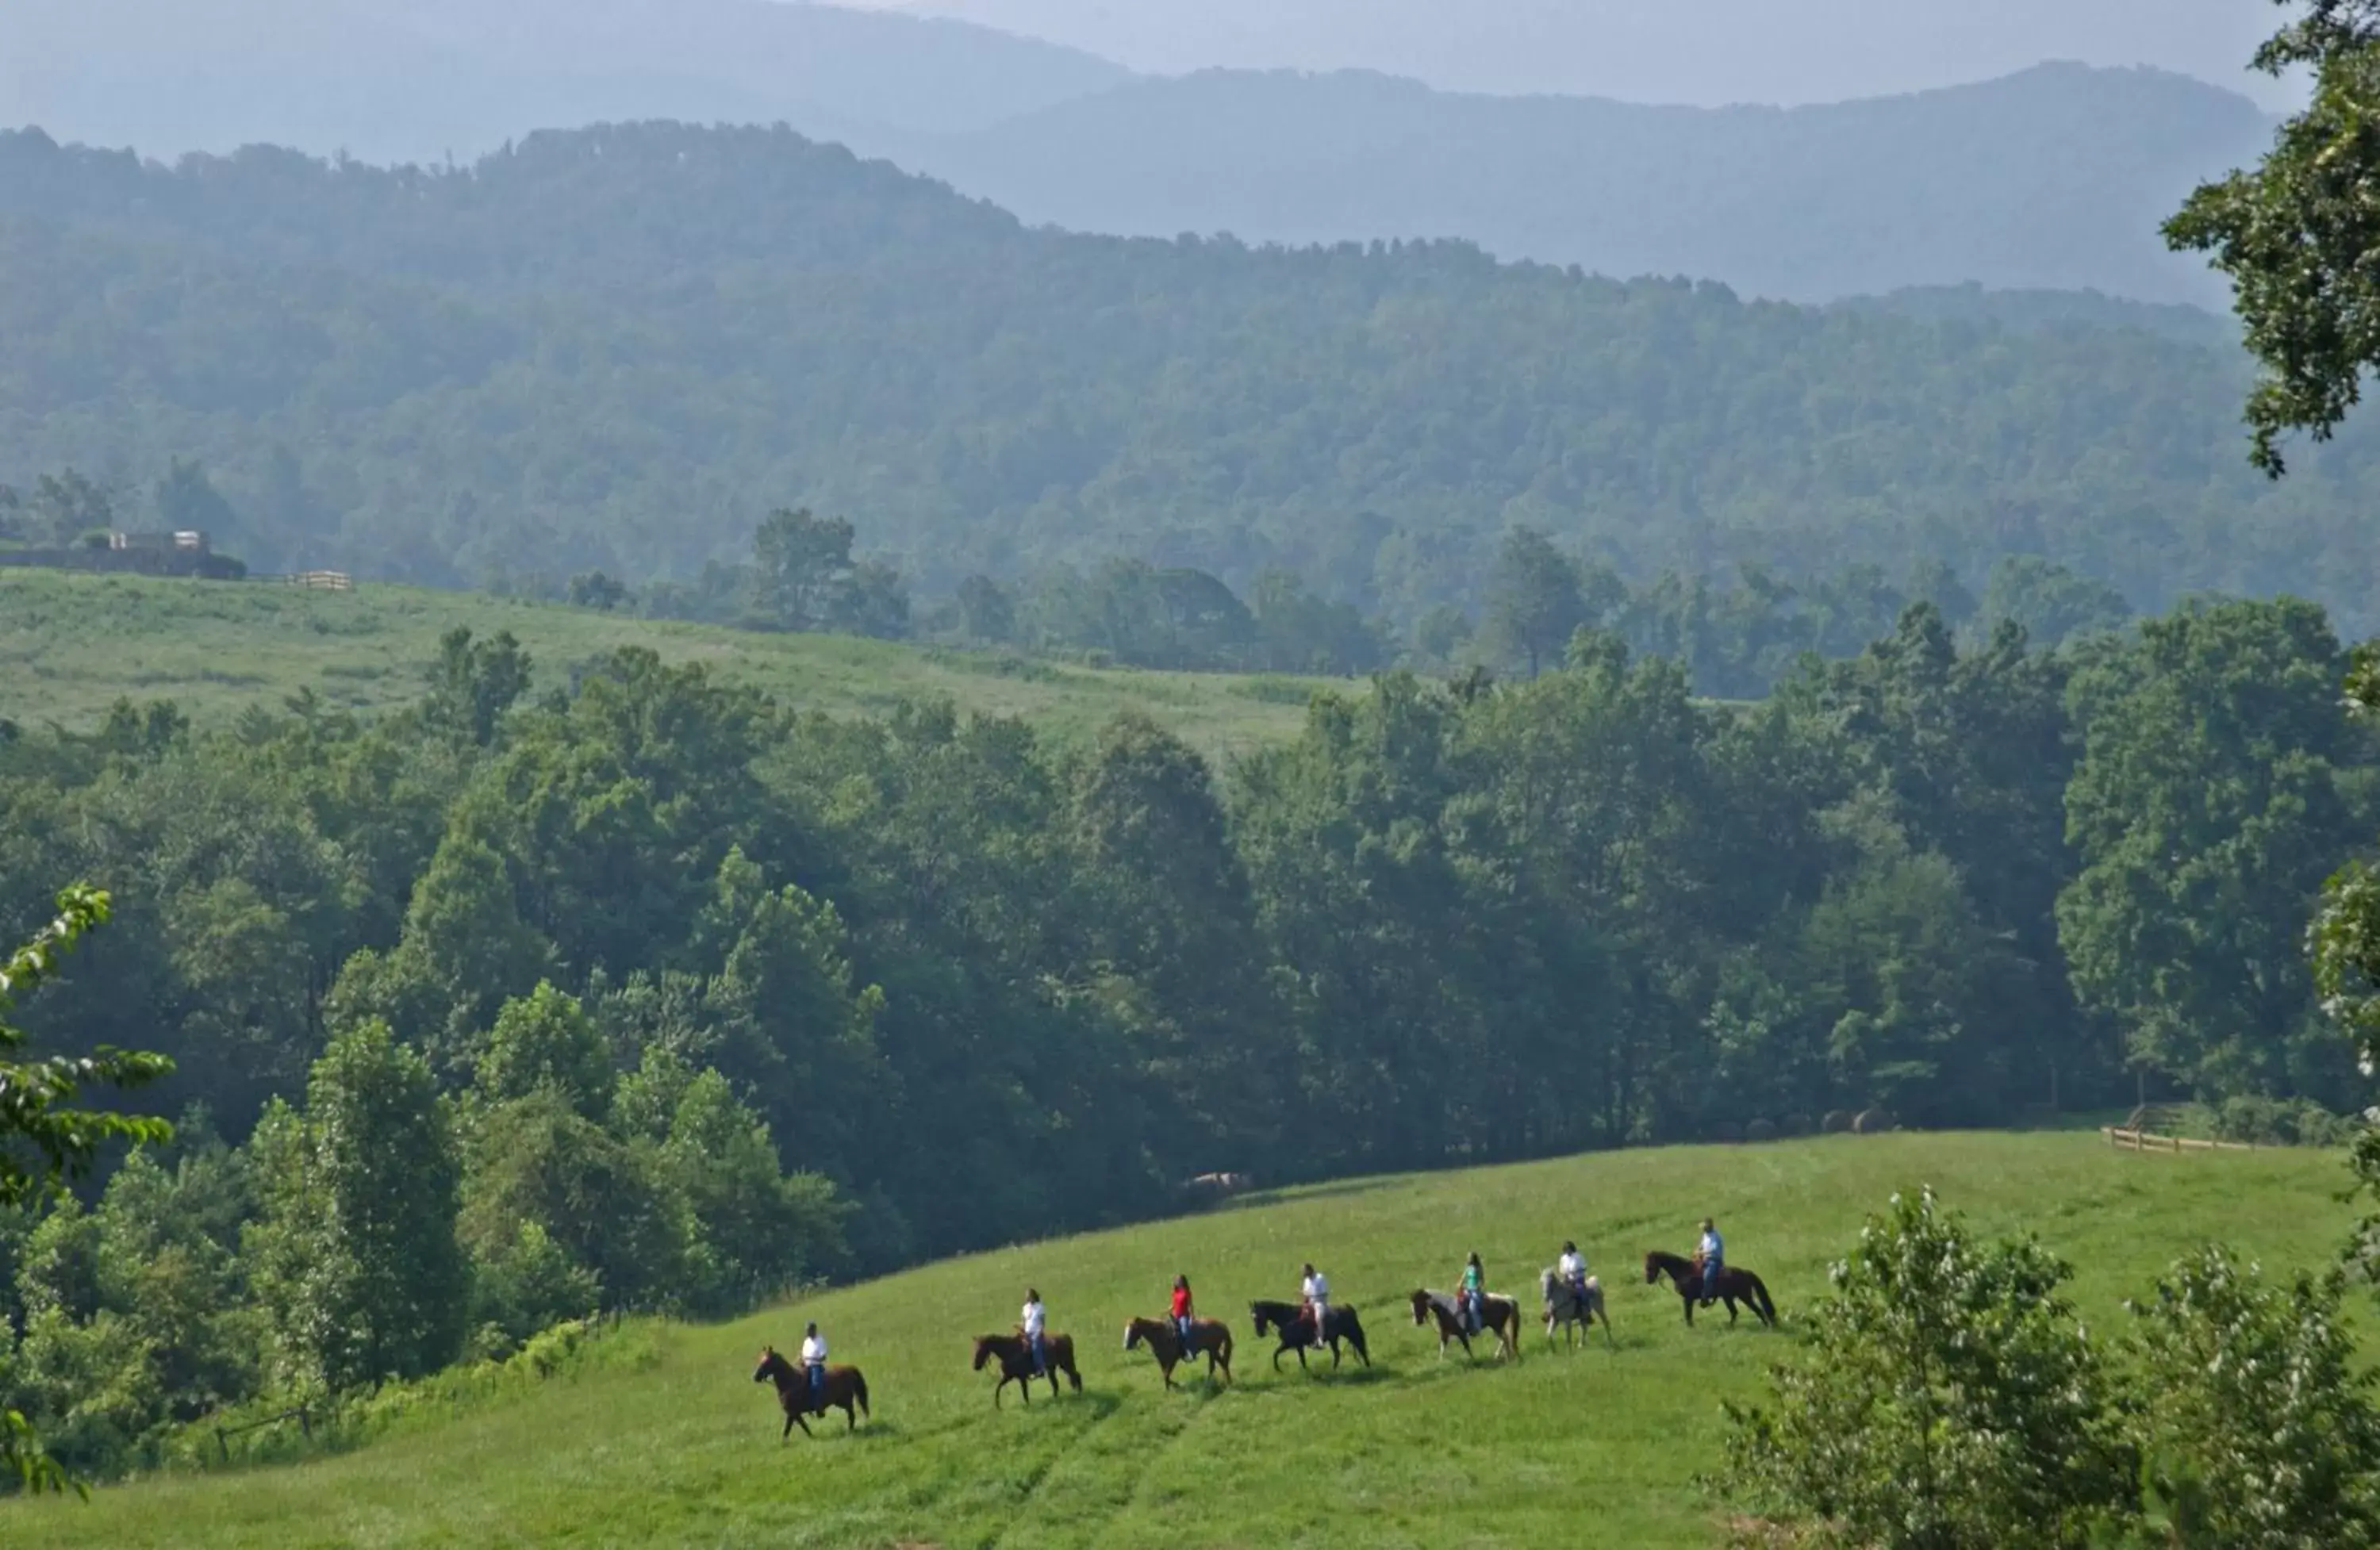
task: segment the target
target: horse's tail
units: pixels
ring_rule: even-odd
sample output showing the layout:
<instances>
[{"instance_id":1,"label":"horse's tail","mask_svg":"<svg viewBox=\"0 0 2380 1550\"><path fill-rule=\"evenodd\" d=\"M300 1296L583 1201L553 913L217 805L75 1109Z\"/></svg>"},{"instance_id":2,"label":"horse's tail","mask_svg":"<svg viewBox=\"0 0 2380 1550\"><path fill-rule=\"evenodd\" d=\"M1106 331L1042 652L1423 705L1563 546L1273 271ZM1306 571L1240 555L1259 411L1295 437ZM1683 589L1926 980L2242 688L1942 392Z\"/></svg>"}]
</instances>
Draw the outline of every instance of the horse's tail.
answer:
<instances>
[{"instance_id":1,"label":"horse's tail","mask_svg":"<svg viewBox=\"0 0 2380 1550\"><path fill-rule=\"evenodd\" d=\"M1756 1275L1745 1270L1744 1274L1757 1301L1758 1307L1765 1319L1773 1324L1776 1318L1776 1310L1764 1283Z\"/></svg>"},{"instance_id":2,"label":"horse's tail","mask_svg":"<svg viewBox=\"0 0 2380 1550\"><path fill-rule=\"evenodd\" d=\"M1343 1311L1346 1335L1354 1348L1368 1365L1368 1351L1366 1338L1356 1312L1352 1305Z\"/></svg>"},{"instance_id":3,"label":"horse's tail","mask_svg":"<svg viewBox=\"0 0 2380 1550\"><path fill-rule=\"evenodd\" d=\"M855 1397L863 1414L872 1414L869 1410L869 1396L867 1382L862 1373L855 1367L852 1371L852 1375Z\"/></svg>"}]
</instances>

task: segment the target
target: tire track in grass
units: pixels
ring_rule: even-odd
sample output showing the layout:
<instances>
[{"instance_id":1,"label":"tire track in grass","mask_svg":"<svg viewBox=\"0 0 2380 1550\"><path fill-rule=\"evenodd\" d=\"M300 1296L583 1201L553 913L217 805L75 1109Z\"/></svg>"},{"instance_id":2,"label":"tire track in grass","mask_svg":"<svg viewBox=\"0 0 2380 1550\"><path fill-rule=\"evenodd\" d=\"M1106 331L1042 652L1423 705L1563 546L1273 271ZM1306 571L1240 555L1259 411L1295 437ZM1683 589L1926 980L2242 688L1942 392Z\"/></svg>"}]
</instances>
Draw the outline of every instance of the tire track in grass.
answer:
<instances>
[{"instance_id":1,"label":"tire track in grass","mask_svg":"<svg viewBox=\"0 0 2380 1550\"><path fill-rule=\"evenodd\" d=\"M1108 1544L1105 1530L1132 1507L1148 1470L1167 1454L1204 1412L1226 1398L1222 1394L1134 1396L1083 1431L1042 1475L1023 1516L994 1543L1002 1550L1042 1550Z\"/></svg>"}]
</instances>

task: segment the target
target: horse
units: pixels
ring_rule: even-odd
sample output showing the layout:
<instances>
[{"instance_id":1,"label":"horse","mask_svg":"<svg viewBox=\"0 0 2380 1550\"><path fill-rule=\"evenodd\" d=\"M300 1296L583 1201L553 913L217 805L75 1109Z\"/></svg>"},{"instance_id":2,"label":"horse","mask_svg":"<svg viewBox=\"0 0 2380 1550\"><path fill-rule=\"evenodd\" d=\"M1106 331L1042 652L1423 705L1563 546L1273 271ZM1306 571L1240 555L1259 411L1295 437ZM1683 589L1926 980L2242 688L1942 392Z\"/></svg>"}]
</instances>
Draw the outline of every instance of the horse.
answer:
<instances>
[{"instance_id":1,"label":"horse","mask_svg":"<svg viewBox=\"0 0 2380 1550\"><path fill-rule=\"evenodd\" d=\"M1167 1388L1177 1387L1172 1375L1174 1367L1184 1360L1180 1335L1172 1319L1134 1318L1128 1323L1123 1347L1127 1352L1145 1342L1159 1362ZM1200 1353L1208 1359L1210 1380L1220 1372L1221 1383L1231 1382L1230 1363L1233 1344L1228 1326L1217 1320L1193 1320L1192 1329L1196 1350L1188 1356L1193 1362Z\"/></svg>"},{"instance_id":2,"label":"horse","mask_svg":"<svg viewBox=\"0 0 2380 1550\"><path fill-rule=\"evenodd\" d=\"M1294 1351L1305 1367L1306 1349L1327 1343L1331 1350L1334 1369L1341 1364L1341 1341L1350 1345L1366 1367L1370 1366L1366 1338L1354 1307L1331 1305L1327 1310L1324 1335L1318 1340L1305 1309L1301 1304L1259 1300L1249 1304L1255 1333L1260 1338L1277 1330L1280 1342L1273 1358L1273 1367L1278 1372L1281 1355Z\"/></svg>"},{"instance_id":3,"label":"horse","mask_svg":"<svg viewBox=\"0 0 2380 1550\"><path fill-rule=\"evenodd\" d=\"M1410 1295L1415 1325L1421 1327L1436 1317L1441 1359L1445 1357L1450 1341L1460 1341L1468 1358L1473 1356L1467 1324L1452 1294L1417 1289ZM1480 1299L1481 1331L1497 1336L1500 1355L1513 1362L1519 1359L1518 1338L1521 1326L1521 1310L1515 1299L1484 1292Z\"/></svg>"},{"instance_id":4,"label":"horse","mask_svg":"<svg viewBox=\"0 0 2380 1550\"><path fill-rule=\"evenodd\" d=\"M1731 1265L1723 1265L1710 1294L1726 1303L1731 1326L1737 1321L1739 1302L1752 1309L1764 1325L1774 1327L1777 1314L1764 1283L1752 1272ZM1682 1299L1685 1323L1691 1327L1697 1300L1703 1295L1703 1278L1696 1261L1656 1250L1645 1254L1645 1278L1647 1285L1655 1284L1665 1274Z\"/></svg>"},{"instance_id":5,"label":"horse","mask_svg":"<svg viewBox=\"0 0 2380 1550\"><path fill-rule=\"evenodd\" d=\"M825 1369L821 1393L813 1396L808 1373L798 1368L771 1346L763 1346L754 1382L774 1381L778 1398L786 1418L780 1440L784 1441L796 1424L808 1435L813 1435L805 1418L808 1413L823 1415L828 1409L839 1406L846 1411L847 1431L856 1430L856 1414L868 1412L868 1387L859 1369L850 1366L830 1366Z\"/></svg>"},{"instance_id":6,"label":"horse","mask_svg":"<svg viewBox=\"0 0 2380 1550\"><path fill-rule=\"evenodd\" d=\"M1560 1281L1553 1267L1541 1270L1540 1282L1545 1327L1550 1344L1558 1326L1563 1329L1574 1348L1584 1326L1590 1326L1599 1318L1609 1348L1617 1349L1598 1279L1591 1276L1585 1279L1584 1295Z\"/></svg>"},{"instance_id":7,"label":"horse","mask_svg":"<svg viewBox=\"0 0 2380 1550\"><path fill-rule=\"evenodd\" d=\"M1002 1376L994 1390L996 1410L1002 1404L1003 1390L1012 1381L1017 1384L1029 1407L1031 1387L1037 1376L1047 1376L1054 1397L1060 1393L1059 1374L1063 1372L1078 1393L1083 1384L1074 1360L1074 1342L1069 1335L1047 1334L1043 1343L1043 1371L1037 1374L1029 1340L1020 1332L979 1336L975 1339L973 1369L979 1372L996 1356L1000 1362Z\"/></svg>"}]
</instances>

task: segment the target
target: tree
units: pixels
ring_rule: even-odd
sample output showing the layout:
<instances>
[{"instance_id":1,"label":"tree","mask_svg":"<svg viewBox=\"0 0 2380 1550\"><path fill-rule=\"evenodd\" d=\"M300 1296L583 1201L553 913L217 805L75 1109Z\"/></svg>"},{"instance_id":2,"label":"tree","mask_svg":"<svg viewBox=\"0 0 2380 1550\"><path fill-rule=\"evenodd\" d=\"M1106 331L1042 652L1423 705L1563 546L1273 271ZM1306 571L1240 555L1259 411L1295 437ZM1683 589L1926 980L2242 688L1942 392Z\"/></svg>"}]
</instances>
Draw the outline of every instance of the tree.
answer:
<instances>
[{"instance_id":1,"label":"tree","mask_svg":"<svg viewBox=\"0 0 2380 1550\"><path fill-rule=\"evenodd\" d=\"M482 748L492 744L502 717L530 688L533 661L510 631L502 631L483 641L476 641L468 626L457 626L441 637L438 658L429 670L430 691L421 708L430 724L465 737Z\"/></svg>"},{"instance_id":2,"label":"tree","mask_svg":"<svg viewBox=\"0 0 2380 1550\"><path fill-rule=\"evenodd\" d=\"M2340 1100L2347 1076L2337 1043L2314 1024L2313 986L2303 968L2302 924L2336 856L2350 844L2356 815L2341 771L2355 760L2337 698L2341 653L2320 610L2287 599L2278 602L2192 605L2143 625L2137 646L2102 657L2076 677L2073 690L2084 750L2067 795L2068 835L2083 866L2058 901L2059 938L2082 1004L2113 1017L2125 1031L2135 1059L2218 1097L2239 1093L2309 1093Z\"/></svg>"},{"instance_id":3,"label":"tree","mask_svg":"<svg viewBox=\"0 0 2380 1550\"><path fill-rule=\"evenodd\" d=\"M2273 148L2255 168L2199 188L2164 228L2172 248L2213 253L2212 263L2232 278L2247 345L2264 368L2246 408L2252 437L2252 461L2277 478L2286 471L2278 438L2294 429L2325 441L2361 398L2361 373L2380 361L2380 274L2368 257L2380 243L2380 203L2370 197L2380 160L2380 0L2277 0L2304 12L2260 47L2253 67L2277 76L2305 67L2313 73L2313 101L2283 124Z\"/></svg>"},{"instance_id":4,"label":"tree","mask_svg":"<svg viewBox=\"0 0 2380 1550\"><path fill-rule=\"evenodd\" d=\"M963 579L956 595L964 632L970 640L993 644L1005 644L1015 638L1017 624L1014 604L1008 591L989 576L978 573Z\"/></svg>"},{"instance_id":5,"label":"tree","mask_svg":"<svg viewBox=\"0 0 2380 1550\"><path fill-rule=\"evenodd\" d=\"M851 551L856 530L846 518L820 518L807 509L772 512L756 530L749 586L754 611L767 625L792 631L839 631L890 638L907 634L908 602L897 571L880 563L855 560Z\"/></svg>"},{"instance_id":6,"label":"tree","mask_svg":"<svg viewBox=\"0 0 2380 1550\"><path fill-rule=\"evenodd\" d=\"M2357 1371L2355 1338L2339 1318L2343 1278L2338 1272L2273 1282L2212 1246L2176 1264L2147 1300L2133 1304L2140 1390L2126 1411L2147 1495L2171 1544L2217 1550L2324 1550L2326 1546L2380 1544L2380 1413L2370 1395L2371 1377Z\"/></svg>"},{"instance_id":7,"label":"tree","mask_svg":"<svg viewBox=\"0 0 2380 1550\"><path fill-rule=\"evenodd\" d=\"M1524 659L1529 677L1536 678L1545 661L1558 661L1572 633L1596 619L1582 587L1580 568L1542 532L1521 526L1506 534L1498 556L1488 598L1486 632L1490 642L1509 658Z\"/></svg>"},{"instance_id":8,"label":"tree","mask_svg":"<svg viewBox=\"0 0 2380 1550\"><path fill-rule=\"evenodd\" d=\"M460 1170L455 1137L427 1063L375 1020L338 1033L311 1072L302 1117L276 1099L252 1142L265 1203L265 1217L249 1230L247 1248L260 1296L271 1315L286 1375L334 1392L390 1377L413 1378L447 1363L460 1351L468 1312L468 1266L455 1235Z\"/></svg>"},{"instance_id":9,"label":"tree","mask_svg":"<svg viewBox=\"0 0 2380 1550\"><path fill-rule=\"evenodd\" d=\"M2355 1044L2362 1073L2368 1078L2380 1074L2380 867L2362 857L2351 859L2327 881L2310 938L2313 975L2324 1011ZM2380 643L2366 643L2354 652L2347 680L2348 701L2357 720L2368 725L2380 719ZM2352 1166L2366 1193L2380 1197L2380 1125L2366 1125L2357 1139ZM2380 1216L2362 1222L2351 1254L2365 1279L2380 1285Z\"/></svg>"},{"instance_id":10,"label":"tree","mask_svg":"<svg viewBox=\"0 0 2380 1550\"><path fill-rule=\"evenodd\" d=\"M153 499L158 520L166 532L195 530L208 533L211 542L218 542L237 526L238 516L199 463L176 457L156 485Z\"/></svg>"},{"instance_id":11,"label":"tree","mask_svg":"<svg viewBox=\"0 0 2380 1550\"><path fill-rule=\"evenodd\" d=\"M480 1091L498 1102L521 1097L540 1089L551 1089L585 1116L600 1116L609 1107L613 1084L612 1061L600 1035L577 1000L541 979L528 997L509 999L500 1010L477 1062L476 1083Z\"/></svg>"},{"instance_id":12,"label":"tree","mask_svg":"<svg viewBox=\"0 0 2380 1550\"><path fill-rule=\"evenodd\" d=\"M1926 1192L1896 1195L1885 1215L1869 1218L1851 1256L1831 1268L1833 1294L1814 1306L1805 1326L1807 1359L1772 1367L1770 1407L1725 1406L1730 1427L1724 1483L1751 1507L1811 1532L1817 1543L1889 1550L1992 1550L2013 1544L2080 1547L2128 1506L2134 1471L2107 1423L2107 1381L2102 1361L2060 1291L2070 1269L2030 1239L1981 1244Z\"/></svg>"},{"instance_id":13,"label":"tree","mask_svg":"<svg viewBox=\"0 0 2380 1550\"><path fill-rule=\"evenodd\" d=\"M168 1075L174 1064L164 1055L102 1048L87 1056L15 1060L30 1036L5 1020L13 1001L57 977L59 959L85 934L107 922L112 909L108 893L79 884L57 895L55 917L0 965L0 1209L42 1205L91 1168L101 1147L113 1141L164 1142L172 1130L164 1120L73 1107L86 1086L136 1088ZM0 1469L13 1469L28 1490L84 1488L47 1456L30 1423L14 1409L0 1409Z\"/></svg>"}]
</instances>

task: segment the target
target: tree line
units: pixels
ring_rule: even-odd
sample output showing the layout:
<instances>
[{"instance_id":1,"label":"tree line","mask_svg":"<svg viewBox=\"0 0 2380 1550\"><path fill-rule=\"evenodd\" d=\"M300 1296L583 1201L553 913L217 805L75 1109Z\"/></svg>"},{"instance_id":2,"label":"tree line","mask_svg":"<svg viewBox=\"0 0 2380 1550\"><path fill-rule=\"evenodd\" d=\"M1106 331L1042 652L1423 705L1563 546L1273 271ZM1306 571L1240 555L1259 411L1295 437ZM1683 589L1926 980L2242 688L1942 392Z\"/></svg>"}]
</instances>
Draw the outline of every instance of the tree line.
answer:
<instances>
[{"instance_id":1,"label":"tree line","mask_svg":"<svg viewBox=\"0 0 2380 1550\"><path fill-rule=\"evenodd\" d=\"M2323 1023L2301 928L2325 876L2370 832L2380 802L2370 740L2338 705L2345 658L2319 608L2287 601L2204 603L2043 651L2011 623L1968 645L1925 602L1853 659L1803 661L1766 702L1730 707L1697 698L1683 667L1589 626L1536 679L1383 673L1367 691L1318 696L1300 736L1220 771L1146 720L1123 719L1084 745L930 703L856 722L801 714L629 648L550 684L509 637L447 636L417 704L363 721L301 696L210 733L164 705L124 705L93 733L11 729L0 740L0 926L30 937L60 878L106 887L117 916L20 1015L41 1048L152 1048L176 1062L143 1100L183 1120L176 1144L127 1159L71 1208L0 1229L13 1346L0 1386L80 1466L127 1462L171 1423L253 1394L324 1392L512 1346L548 1322L601 1307L727 1311L799 1281L1172 1209L1184 1178L1218 1168L1303 1179L1682 1139L1879 1105L1917 1125L1986 1125L2154 1091L2198 1096L2285 1135L2369 1100L2371 1084Z\"/></svg>"}]
</instances>

